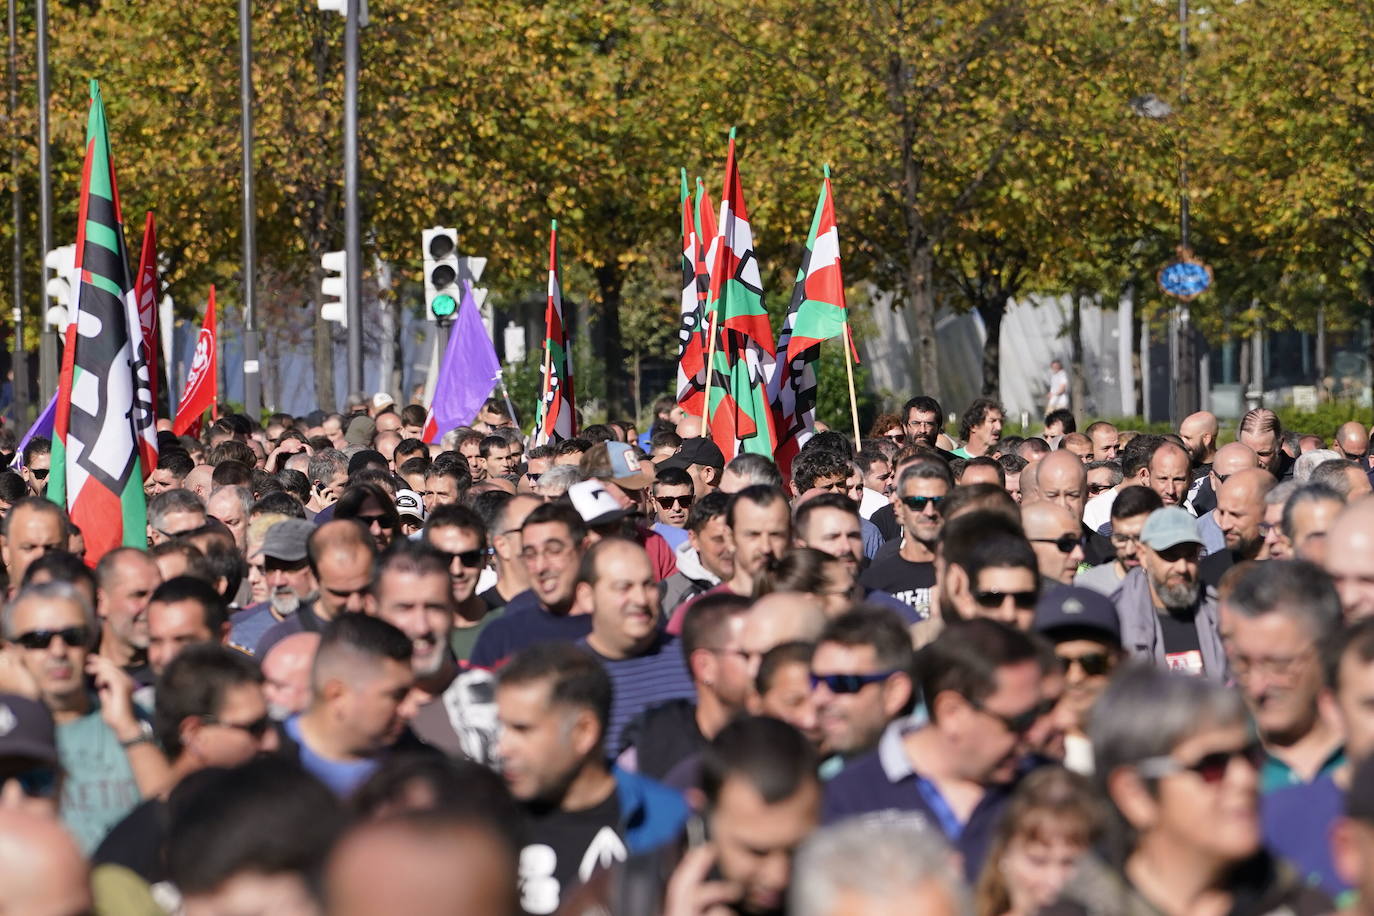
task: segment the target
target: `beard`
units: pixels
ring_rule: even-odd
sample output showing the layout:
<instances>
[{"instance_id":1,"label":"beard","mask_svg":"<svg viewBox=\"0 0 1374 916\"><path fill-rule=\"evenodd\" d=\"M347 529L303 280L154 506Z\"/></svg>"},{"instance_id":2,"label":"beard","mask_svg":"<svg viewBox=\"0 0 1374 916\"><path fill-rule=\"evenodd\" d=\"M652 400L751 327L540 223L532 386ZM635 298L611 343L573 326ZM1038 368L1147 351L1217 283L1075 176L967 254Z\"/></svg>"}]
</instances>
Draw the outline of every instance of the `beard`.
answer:
<instances>
[{"instance_id":1,"label":"beard","mask_svg":"<svg viewBox=\"0 0 1374 916\"><path fill-rule=\"evenodd\" d=\"M1197 602L1199 591L1199 583L1197 579L1171 584L1155 583L1156 592L1166 608L1177 609L1190 607Z\"/></svg>"}]
</instances>

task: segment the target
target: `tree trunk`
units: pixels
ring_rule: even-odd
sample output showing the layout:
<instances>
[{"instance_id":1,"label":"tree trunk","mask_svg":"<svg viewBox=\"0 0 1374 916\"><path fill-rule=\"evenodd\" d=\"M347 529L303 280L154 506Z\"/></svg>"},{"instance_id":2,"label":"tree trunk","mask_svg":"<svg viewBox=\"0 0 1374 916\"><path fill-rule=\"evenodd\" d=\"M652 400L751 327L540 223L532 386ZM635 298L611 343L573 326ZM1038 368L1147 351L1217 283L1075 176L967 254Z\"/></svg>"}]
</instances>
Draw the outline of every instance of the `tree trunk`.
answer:
<instances>
[{"instance_id":1,"label":"tree trunk","mask_svg":"<svg viewBox=\"0 0 1374 916\"><path fill-rule=\"evenodd\" d=\"M625 416L629 403L625 354L621 336L620 312L624 279L624 274L618 264L610 263L596 269L595 273L601 297L600 334L603 350L606 387L606 410L608 420Z\"/></svg>"},{"instance_id":2,"label":"tree trunk","mask_svg":"<svg viewBox=\"0 0 1374 916\"><path fill-rule=\"evenodd\" d=\"M915 314L916 347L919 366L920 393L938 399L940 395L940 381L937 340L935 326L935 307L933 289L933 257L929 243L924 241L914 242L908 246L911 252L907 276L908 300Z\"/></svg>"},{"instance_id":3,"label":"tree trunk","mask_svg":"<svg viewBox=\"0 0 1374 916\"><path fill-rule=\"evenodd\" d=\"M1076 421L1081 423L1086 413L1086 387L1084 373L1084 351L1082 337L1082 302L1089 297L1089 293L1082 291L1073 294L1070 330L1071 360L1070 406Z\"/></svg>"},{"instance_id":4,"label":"tree trunk","mask_svg":"<svg viewBox=\"0 0 1374 916\"><path fill-rule=\"evenodd\" d=\"M984 323L986 334L982 357L982 373L981 396L997 399L1000 397L1000 331L1005 314L1008 299L1004 297L979 303L976 307Z\"/></svg>"}]
</instances>

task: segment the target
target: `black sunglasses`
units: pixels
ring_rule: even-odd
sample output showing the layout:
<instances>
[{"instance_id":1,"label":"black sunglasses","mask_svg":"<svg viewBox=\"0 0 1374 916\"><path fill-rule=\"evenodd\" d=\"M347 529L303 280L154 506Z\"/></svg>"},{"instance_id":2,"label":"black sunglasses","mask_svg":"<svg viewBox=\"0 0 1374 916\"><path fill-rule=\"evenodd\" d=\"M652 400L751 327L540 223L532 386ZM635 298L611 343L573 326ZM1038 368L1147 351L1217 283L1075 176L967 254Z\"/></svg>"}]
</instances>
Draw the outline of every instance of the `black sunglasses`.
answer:
<instances>
[{"instance_id":1,"label":"black sunglasses","mask_svg":"<svg viewBox=\"0 0 1374 916\"><path fill-rule=\"evenodd\" d=\"M993 591L978 591L973 594L974 599L982 608L991 609L1001 607L1007 597L1011 597L1016 607L1026 609L1034 608L1039 598L1038 592L1030 590L1013 592Z\"/></svg>"},{"instance_id":2,"label":"black sunglasses","mask_svg":"<svg viewBox=\"0 0 1374 916\"><path fill-rule=\"evenodd\" d=\"M60 771L57 767L40 765L23 770L0 775L0 789L11 780L17 781L25 795L32 798L52 798L57 795L60 781Z\"/></svg>"},{"instance_id":3,"label":"black sunglasses","mask_svg":"<svg viewBox=\"0 0 1374 916\"><path fill-rule=\"evenodd\" d=\"M1033 538L1027 539L1033 543L1050 543L1055 545L1059 551L1066 554L1071 552L1080 543L1078 535L1070 533L1066 533L1056 538Z\"/></svg>"},{"instance_id":4,"label":"black sunglasses","mask_svg":"<svg viewBox=\"0 0 1374 916\"><path fill-rule=\"evenodd\" d=\"M35 479L42 480L48 477L50 468L29 468L29 472Z\"/></svg>"},{"instance_id":5,"label":"black sunglasses","mask_svg":"<svg viewBox=\"0 0 1374 916\"><path fill-rule=\"evenodd\" d=\"M89 636L89 631L84 625L53 630L36 630L21 634L14 638L14 642L26 649L33 650L40 650L47 649L55 638L61 638L64 644L69 647L82 647L88 644Z\"/></svg>"},{"instance_id":6,"label":"black sunglasses","mask_svg":"<svg viewBox=\"0 0 1374 916\"><path fill-rule=\"evenodd\" d=\"M395 524L389 516L384 515L359 515L354 517L365 526L370 527L373 523L377 523L380 527L389 529L395 527Z\"/></svg>"},{"instance_id":7,"label":"black sunglasses","mask_svg":"<svg viewBox=\"0 0 1374 916\"><path fill-rule=\"evenodd\" d=\"M943 496L929 496L925 497L917 496L902 496L901 501L905 506L914 511L923 513L927 506L933 504L938 512L941 503L945 497Z\"/></svg>"},{"instance_id":8,"label":"black sunglasses","mask_svg":"<svg viewBox=\"0 0 1374 916\"><path fill-rule=\"evenodd\" d=\"M1156 779L1185 771L1194 773L1205 783L1213 785L1219 783L1224 779L1232 761L1240 757L1257 770L1261 767L1267 754L1260 742L1253 742L1241 748L1212 752L1201 757L1192 763L1184 763L1169 756L1148 758L1137 764L1137 769L1144 777Z\"/></svg>"},{"instance_id":9,"label":"black sunglasses","mask_svg":"<svg viewBox=\"0 0 1374 916\"><path fill-rule=\"evenodd\" d=\"M445 553L450 563L456 558L463 567L470 568L476 568L482 565L484 557L488 554L487 548L476 548L471 550Z\"/></svg>"},{"instance_id":10,"label":"black sunglasses","mask_svg":"<svg viewBox=\"0 0 1374 916\"><path fill-rule=\"evenodd\" d=\"M244 732L254 739L261 739L273 725L273 721L269 715L265 715L258 719L248 723L236 723L222 720L214 716L201 716L203 723L239 730Z\"/></svg>"},{"instance_id":11,"label":"black sunglasses","mask_svg":"<svg viewBox=\"0 0 1374 916\"><path fill-rule=\"evenodd\" d=\"M1099 676L1109 673L1112 667L1112 657L1106 653L1087 653L1079 656L1057 656L1060 665L1064 674L1067 674L1072 666L1077 665L1086 677Z\"/></svg>"},{"instance_id":12,"label":"black sunglasses","mask_svg":"<svg viewBox=\"0 0 1374 916\"><path fill-rule=\"evenodd\" d=\"M866 675L856 674L810 675L810 680L813 691L823 682L833 694L853 694L858 692L868 685L885 681L896 672L890 670Z\"/></svg>"},{"instance_id":13,"label":"black sunglasses","mask_svg":"<svg viewBox=\"0 0 1374 916\"><path fill-rule=\"evenodd\" d=\"M665 508L679 507L685 509L690 509L693 503L694 498L691 494L681 496L660 496L655 498L659 505Z\"/></svg>"},{"instance_id":14,"label":"black sunglasses","mask_svg":"<svg viewBox=\"0 0 1374 916\"><path fill-rule=\"evenodd\" d=\"M999 720L1013 735L1023 735L1029 731L1037 721L1052 710L1055 704L1053 700L1043 700L1019 714L1012 716L1002 714L987 708L980 703L970 703L974 708L981 712Z\"/></svg>"}]
</instances>

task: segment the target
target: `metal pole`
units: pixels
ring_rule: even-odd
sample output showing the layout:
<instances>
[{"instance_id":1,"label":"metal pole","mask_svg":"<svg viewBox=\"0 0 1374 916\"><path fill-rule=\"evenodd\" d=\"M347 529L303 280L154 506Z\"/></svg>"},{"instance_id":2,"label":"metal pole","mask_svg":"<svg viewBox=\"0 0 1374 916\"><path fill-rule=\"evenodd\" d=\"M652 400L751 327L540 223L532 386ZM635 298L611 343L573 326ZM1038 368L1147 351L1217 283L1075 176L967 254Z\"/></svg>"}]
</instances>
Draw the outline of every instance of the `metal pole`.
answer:
<instances>
[{"instance_id":1,"label":"metal pole","mask_svg":"<svg viewBox=\"0 0 1374 916\"><path fill-rule=\"evenodd\" d=\"M1176 323L1175 368L1178 382L1175 401L1178 421L1199 409L1198 364L1189 307L1185 304L1176 307L1175 314ZM1180 125L1178 132L1180 246L1186 254L1191 252L1186 129ZM1179 108L1180 116L1187 101L1188 0L1179 0Z\"/></svg>"},{"instance_id":2,"label":"metal pole","mask_svg":"<svg viewBox=\"0 0 1374 916\"><path fill-rule=\"evenodd\" d=\"M36 0L37 60L37 83L39 115L40 262L52 248L52 207L49 135L48 17L47 12L47 0ZM57 343L54 328L46 322L46 289L40 289L40 389L44 398L57 388Z\"/></svg>"},{"instance_id":3,"label":"metal pole","mask_svg":"<svg viewBox=\"0 0 1374 916\"><path fill-rule=\"evenodd\" d=\"M261 382L255 289L256 254L255 223L256 218L253 155L254 139L251 28L251 0L239 0L241 111L241 143L243 264L242 268L244 407L246 415L256 423L261 414Z\"/></svg>"},{"instance_id":4,"label":"metal pole","mask_svg":"<svg viewBox=\"0 0 1374 916\"><path fill-rule=\"evenodd\" d=\"M29 388L27 354L24 344L23 327L23 225L24 217L21 179L21 147L14 141L11 153L11 174L15 185L12 197L13 240L12 261L12 320L14 331L12 406L11 416L18 423L27 423L32 400ZM17 28L16 0L7 0L8 64L9 93L8 108L9 119L12 124L18 107Z\"/></svg>"},{"instance_id":5,"label":"metal pole","mask_svg":"<svg viewBox=\"0 0 1374 916\"><path fill-rule=\"evenodd\" d=\"M362 261L358 185L359 178L357 138L358 116L357 98L359 59L360 0L347 0L345 39L344 157L345 161L345 249L347 253L346 276L346 308L348 317L347 342L347 373L349 393L362 392L363 374L361 296Z\"/></svg>"}]
</instances>

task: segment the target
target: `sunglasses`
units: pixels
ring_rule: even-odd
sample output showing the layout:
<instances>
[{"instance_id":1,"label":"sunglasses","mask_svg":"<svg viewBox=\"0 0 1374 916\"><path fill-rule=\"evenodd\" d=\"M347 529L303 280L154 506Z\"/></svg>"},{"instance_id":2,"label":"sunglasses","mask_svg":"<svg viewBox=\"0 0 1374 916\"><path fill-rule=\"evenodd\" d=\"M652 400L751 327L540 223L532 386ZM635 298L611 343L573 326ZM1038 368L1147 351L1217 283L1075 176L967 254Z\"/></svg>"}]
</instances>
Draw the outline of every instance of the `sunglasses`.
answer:
<instances>
[{"instance_id":1,"label":"sunglasses","mask_svg":"<svg viewBox=\"0 0 1374 916\"><path fill-rule=\"evenodd\" d=\"M222 720L209 715L200 717L205 724L218 726L243 731L255 740L260 740L273 725L273 721L269 715L265 715L258 719L248 723L238 723Z\"/></svg>"},{"instance_id":2,"label":"sunglasses","mask_svg":"<svg viewBox=\"0 0 1374 916\"><path fill-rule=\"evenodd\" d=\"M1105 653L1087 653L1080 656L1057 656L1060 665L1064 674L1067 674L1071 667L1076 665L1080 668L1084 675L1089 677L1106 675L1112 668L1112 657Z\"/></svg>"},{"instance_id":3,"label":"sunglasses","mask_svg":"<svg viewBox=\"0 0 1374 916\"><path fill-rule=\"evenodd\" d=\"M693 503L694 498L691 494L681 496L659 496L655 497L658 504L664 508L670 508L679 507L683 509L690 509Z\"/></svg>"},{"instance_id":4,"label":"sunglasses","mask_svg":"<svg viewBox=\"0 0 1374 916\"><path fill-rule=\"evenodd\" d=\"M1088 491L1090 495L1098 495L1112 488L1112 484L1088 484Z\"/></svg>"},{"instance_id":5,"label":"sunglasses","mask_svg":"<svg viewBox=\"0 0 1374 916\"><path fill-rule=\"evenodd\" d=\"M1053 700L1042 700L1034 706L1016 715L1010 716L999 713L987 708L980 703L970 703L975 709L1000 721L1009 732L1018 736L1026 734L1034 726L1036 722L1051 711L1055 704Z\"/></svg>"},{"instance_id":6,"label":"sunglasses","mask_svg":"<svg viewBox=\"0 0 1374 916\"><path fill-rule=\"evenodd\" d=\"M1073 551L1080 543L1078 535L1070 533L1067 533L1056 538L1033 538L1027 539L1032 543L1047 543L1054 544L1060 552L1067 554Z\"/></svg>"},{"instance_id":7,"label":"sunglasses","mask_svg":"<svg viewBox=\"0 0 1374 916\"><path fill-rule=\"evenodd\" d=\"M945 497L941 496L931 496L927 497L913 496L903 496L900 501L908 508L919 513L923 513L928 505L933 504L938 512L940 505Z\"/></svg>"},{"instance_id":8,"label":"sunglasses","mask_svg":"<svg viewBox=\"0 0 1374 916\"><path fill-rule=\"evenodd\" d=\"M50 766L37 766L22 771L0 775L0 789L11 780L17 781L25 795L32 798L54 798L58 793L60 778L60 772L58 768Z\"/></svg>"},{"instance_id":9,"label":"sunglasses","mask_svg":"<svg viewBox=\"0 0 1374 916\"><path fill-rule=\"evenodd\" d=\"M813 691L823 682L831 693L838 694L851 694L858 693L868 685L883 682L897 672L889 670L866 675L856 674L810 675L810 681Z\"/></svg>"},{"instance_id":10,"label":"sunglasses","mask_svg":"<svg viewBox=\"0 0 1374 916\"><path fill-rule=\"evenodd\" d=\"M1013 600L1014 606L1024 609L1031 609L1035 607L1039 597L1038 592L1031 590L1027 591L1006 592L998 591L978 591L973 594L974 599L982 608L991 609L1001 607L1009 596Z\"/></svg>"},{"instance_id":11,"label":"sunglasses","mask_svg":"<svg viewBox=\"0 0 1374 916\"><path fill-rule=\"evenodd\" d=\"M1156 779L1182 772L1192 772L1206 784L1213 785L1220 783L1225 777L1233 760L1237 758L1244 759L1248 765L1258 770L1265 760L1266 753L1260 743L1254 742L1241 748L1212 752L1191 763L1184 763L1170 756L1163 756L1148 758L1139 762L1136 768L1143 777Z\"/></svg>"},{"instance_id":12,"label":"sunglasses","mask_svg":"<svg viewBox=\"0 0 1374 916\"><path fill-rule=\"evenodd\" d=\"M13 641L25 649L34 650L42 650L47 649L55 638L60 638L67 647L81 647L87 645L89 638L89 631L84 625L53 630L36 630L18 635Z\"/></svg>"},{"instance_id":13,"label":"sunglasses","mask_svg":"<svg viewBox=\"0 0 1374 916\"><path fill-rule=\"evenodd\" d=\"M456 558L463 567L470 568L476 568L482 565L484 558L488 552L485 548L477 548L470 550L446 554L450 563Z\"/></svg>"},{"instance_id":14,"label":"sunglasses","mask_svg":"<svg viewBox=\"0 0 1374 916\"><path fill-rule=\"evenodd\" d=\"M50 468L29 468L29 472L35 479L42 480L48 477Z\"/></svg>"},{"instance_id":15,"label":"sunglasses","mask_svg":"<svg viewBox=\"0 0 1374 916\"><path fill-rule=\"evenodd\" d=\"M392 520L386 515L359 515L355 517L359 522L368 527L375 523L384 528L390 528L394 527Z\"/></svg>"}]
</instances>

